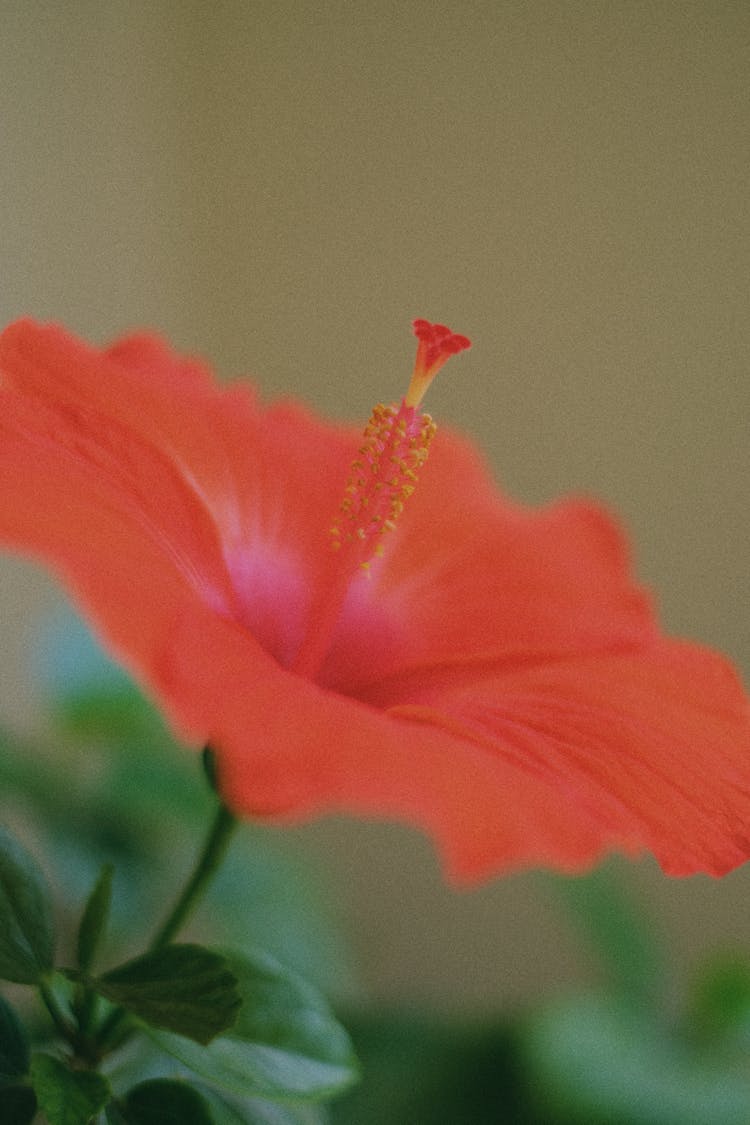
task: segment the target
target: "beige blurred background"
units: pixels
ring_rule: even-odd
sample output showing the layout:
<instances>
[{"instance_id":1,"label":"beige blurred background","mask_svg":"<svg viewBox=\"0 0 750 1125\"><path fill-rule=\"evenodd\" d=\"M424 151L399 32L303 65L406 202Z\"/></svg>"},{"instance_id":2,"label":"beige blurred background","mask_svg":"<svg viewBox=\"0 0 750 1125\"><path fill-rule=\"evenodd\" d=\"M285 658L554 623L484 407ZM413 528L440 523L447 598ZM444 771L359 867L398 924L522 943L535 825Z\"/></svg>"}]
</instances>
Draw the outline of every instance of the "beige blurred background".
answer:
<instances>
[{"instance_id":1,"label":"beige blurred background","mask_svg":"<svg viewBox=\"0 0 750 1125\"><path fill-rule=\"evenodd\" d=\"M181 347L210 356L223 375L253 372L268 393L293 392L336 416L364 419L375 399L400 394L413 356L408 323L413 316L443 319L475 340L474 350L430 392L432 414L477 436L508 491L533 503L573 489L599 493L618 509L634 535L640 574L657 589L668 627L724 649L750 673L748 482L750 215L750 7L745 0L568 2L564 0L310 3L297 0L0 2L0 320L26 313L57 320L98 341L138 324L159 327ZM428 844L407 829L335 821L294 830L299 848L319 858L337 895L367 983L375 996L491 1008L505 999L564 985L588 971L536 874L512 877L468 894L447 890ZM659 912L678 959L688 961L709 945L750 943L750 869L724 880L668 881L648 861L632 869L641 893ZM28 643L39 616L57 604L58 591L37 569L2 559L0 573L0 704L3 721L32 724L36 705L27 680Z\"/></svg>"}]
</instances>

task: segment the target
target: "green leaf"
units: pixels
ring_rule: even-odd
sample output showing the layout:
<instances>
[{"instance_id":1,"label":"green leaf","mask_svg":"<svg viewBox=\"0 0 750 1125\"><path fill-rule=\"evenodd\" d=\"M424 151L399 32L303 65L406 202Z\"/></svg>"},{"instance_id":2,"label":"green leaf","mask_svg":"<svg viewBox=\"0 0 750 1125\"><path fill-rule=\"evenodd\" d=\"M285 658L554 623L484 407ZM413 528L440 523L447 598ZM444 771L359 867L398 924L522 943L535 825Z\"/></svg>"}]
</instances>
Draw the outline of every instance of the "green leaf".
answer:
<instances>
[{"instance_id":1,"label":"green leaf","mask_svg":"<svg viewBox=\"0 0 750 1125\"><path fill-rule=\"evenodd\" d=\"M27 1086L16 1085L4 1087L0 1091L0 1103L2 1107L2 1119L3 1125L30 1125L37 1113L37 1100L33 1090Z\"/></svg>"},{"instance_id":2,"label":"green leaf","mask_svg":"<svg viewBox=\"0 0 750 1125\"><path fill-rule=\"evenodd\" d=\"M172 1031L204 1045L233 1024L241 1003L237 978L229 963L222 955L194 944L182 944L147 953L107 973L92 983L94 988L107 999L127 1010L152 1026Z\"/></svg>"},{"instance_id":3,"label":"green leaf","mask_svg":"<svg viewBox=\"0 0 750 1125\"><path fill-rule=\"evenodd\" d=\"M227 955L239 982L243 1003L233 1028L201 1051L185 1038L160 1032L151 1035L158 1044L212 1084L239 1096L278 1099L314 1100L328 1097L349 1085L358 1075L358 1069L349 1038L318 991L262 953L251 956Z\"/></svg>"},{"instance_id":4,"label":"green leaf","mask_svg":"<svg viewBox=\"0 0 750 1125\"><path fill-rule=\"evenodd\" d=\"M327 1125L330 1120L324 1106L311 1103L286 1104L257 1099L239 1099L207 1087L199 1086L209 1106L213 1125Z\"/></svg>"},{"instance_id":5,"label":"green leaf","mask_svg":"<svg viewBox=\"0 0 750 1125\"><path fill-rule=\"evenodd\" d=\"M531 1018L526 1029L525 1052L530 1084L544 1100L544 1121L626 1122L630 1125L744 1125L750 1120L750 1079L733 1064L712 1054L693 1051L648 1017L644 1010L595 996L581 996L555 1003Z\"/></svg>"},{"instance_id":6,"label":"green leaf","mask_svg":"<svg viewBox=\"0 0 750 1125\"><path fill-rule=\"evenodd\" d=\"M0 827L0 979L21 983L34 984L52 965L54 949L52 919L47 886L35 861L7 831Z\"/></svg>"},{"instance_id":7,"label":"green leaf","mask_svg":"<svg viewBox=\"0 0 750 1125\"><path fill-rule=\"evenodd\" d=\"M108 1106L107 1115L112 1125L164 1125L214 1125L213 1119L206 1102L199 1092L184 1082L167 1079L153 1079L142 1083L130 1090L124 1100L117 1105L115 1113L111 1113Z\"/></svg>"},{"instance_id":8,"label":"green leaf","mask_svg":"<svg viewBox=\"0 0 750 1125\"><path fill-rule=\"evenodd\" d=\"M27 1073L29 1066L29 1048L26 1033L15 1011L7 1001L0 995L0 1085L8 1081L23 1077Z\"/></svg>"},{"instance_id":9,"label":"green leaf","mask_svg":"<svg viewBox=\"0 0 750 1125\"><path fill-rule=\"evenodd\" d=\"M103 868L86 904L79 928L77 942L77 961L82 972L89 972L108 919L111 902L113 868L111 864L107 864Z\"/></svg>"},{"instance_id":10,"label":"green leaf","mask_svg":"<svg viewBox=\"0 0 750 1125\"><path fill-rule=\"evenodd\" d=\"M750 1045L750 962L736 954L721 954L715 956L698 971L693 987L685 1024L689 1034L700 1041L726 1044L746 1051Z\"/></svg>"},{"instance_id":11,"label":"green leaf","mask_svg":"<svg viewBox=\"0 0 750 1125\"><path fill-rule=\"evenodd\" d=\"M553 1125L548 1117L537 1117L531 1110L515 1024L506 1020L490 1023L448 1019L408 1012L378 1010L352 1013L347 1022L363 1066L364 1082L348 1091L329 1108L335 1125L382 1125L386 1123L428 1123L432 1125Z\"/></svg>"},{"instance_id":12,"label":"green leaf","mask_svg":"<svg viewBox=\"0 0 750 1125\"><path fill-rule=\"evenodd\" d=\"M123 1114L122 1108L119 1102L112 1101L105 1107L105 1118L108 1125L128 1125L127 1120Z\"/></svg>"},{"instance_id":13,"label":"green leaf","mask_svg":"<svg viewBox=\"0 0 750 1125\"><path fill-rule=\"evenodd\" d=\"M551 876L540 873L540 877L550 884L568 909L581 935L598 955L611 987L623 996L649 1003L656 1001L666 982L664 954L652 924L641 904L635 901L618 862L611 861L585 875L570 877Z\"/></svg>"},{"instance_id":14,"label":"green leaf","mask_svg":"<svg viewBox=\"0 0 750 1125\"><path fill-rule=\"evenodd\" d=\"M214 1125L330 1125L325 1106L315 1103L281 1103L252 1098L238 1097L210 1086L196 1076L173 1055L165 1053L151 1037L143 1035L131 1041L126 1052L114 1060L110 1080L113 1086L119 1089L126 1089L158 1077L189 1082L203 1097L208 1105ZM123 1125L124 1119L120 1113L120 1103L111 1102L107 1109L112 1125Z\"/></svg>"},{"instance_id":15,"label":"green leaf","mask_svg":"<svg viewBox=\"0 0 750 1125\"><path fill-rule=\"evenodd\" d=\"M73 1071L58 1059L46 1054L38 1054L31 1059L31 1074L32 1082L40 1108L47 1118L50 1125L89 1125L90 1120L106 1105L111 1093L108 1081L103 1075L92 1071Z\"/></svg>"}]
</instances>

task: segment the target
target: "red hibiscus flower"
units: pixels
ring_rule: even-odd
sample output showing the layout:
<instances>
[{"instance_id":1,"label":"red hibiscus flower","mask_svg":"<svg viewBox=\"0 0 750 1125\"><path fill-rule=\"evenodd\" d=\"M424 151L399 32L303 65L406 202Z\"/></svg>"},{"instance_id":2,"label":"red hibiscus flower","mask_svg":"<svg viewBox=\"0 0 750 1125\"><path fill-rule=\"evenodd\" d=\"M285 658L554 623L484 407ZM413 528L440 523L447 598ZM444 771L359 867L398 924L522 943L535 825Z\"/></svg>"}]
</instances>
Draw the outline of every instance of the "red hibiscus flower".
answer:
<instances>
[{"instance_id":1,"label":"red hibiscus flower","mask_svg":"<svg viewBox=\"0 0 750 1125\"><path fill-rule=\"evenodd\" d=\"M156 337L134 336L98 352L54 327L18 322L0 336L0 541L45 561L58 573L110 647L156 697L182 736L215 748L223 794L232 809L251 816L295 820L330 811L403 819L435 836L452 877L467 881L513 867L542 863L573 871L589 864L605 850L652 851L668 873L725 872L750 856L750 712L732 670L715 653L661 635L647 597L631 578L622 537L609 517L589 502L567 500L533 511L499 495L469 442L440 431L424 463L435 428L418 406L425 387L443 360L469 343L442 326L416 321L419 344L414 380L401 407L377 408L363 439L289 401L262 407L247 384L219 388L201 364L176 357Z\"/></svg>"}]
</instances>

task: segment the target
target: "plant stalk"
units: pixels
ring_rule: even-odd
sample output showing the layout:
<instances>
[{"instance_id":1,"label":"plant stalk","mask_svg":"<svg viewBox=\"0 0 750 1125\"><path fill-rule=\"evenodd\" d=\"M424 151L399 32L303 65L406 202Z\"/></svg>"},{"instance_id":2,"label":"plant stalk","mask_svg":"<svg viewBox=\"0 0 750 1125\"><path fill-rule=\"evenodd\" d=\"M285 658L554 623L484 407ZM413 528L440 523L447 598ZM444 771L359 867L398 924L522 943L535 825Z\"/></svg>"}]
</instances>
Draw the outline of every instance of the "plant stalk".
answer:
<instances>
[{"instance_id":1,"label":"plant stalk","mask_svg":"<svg viewBox=\"0 0 750 1125\"><path fill-rule=\"evenodd\" d=\"M197 906L210 881L218 869L226 853L233 833L238 823L237 818L220 802L204 846L193 872L168 916L148 946L148 951L153 952L169 944ZM125 1024L129 1015L123 1008L115 1008L100 1027L96 1038L101 1052L110 1051L121 1044L130 1033Z\"/></svg>"},{"instance_id":2,"label":"plant stalk","mask_svg":"<svg viewBox=\"0 0 750 1125\"><path fill-rule=\"evenodd\" d=\"M191 876L170 913L148 947L150 951L155 951L170 943L175 935L192 913L213 876L221 864L238 821L224 805L220 804L201 855Z\"/></svg>"}]
</instances>

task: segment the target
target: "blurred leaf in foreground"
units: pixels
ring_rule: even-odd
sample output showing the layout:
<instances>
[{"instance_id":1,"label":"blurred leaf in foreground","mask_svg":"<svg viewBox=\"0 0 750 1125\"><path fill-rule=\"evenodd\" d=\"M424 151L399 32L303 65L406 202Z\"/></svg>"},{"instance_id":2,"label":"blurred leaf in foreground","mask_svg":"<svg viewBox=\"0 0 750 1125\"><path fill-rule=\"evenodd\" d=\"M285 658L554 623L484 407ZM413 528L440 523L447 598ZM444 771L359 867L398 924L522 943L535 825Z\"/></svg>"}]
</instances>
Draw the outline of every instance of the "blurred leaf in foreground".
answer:
<instances>
[{"instance_id":1,"label":"blurred leaf in foreground","mask_svg":"<svg viewBox=\"0 0 750 1125\"><path fill-rule=\"evenodd\" d=\"M61 1061L47 1054L40 1054L33 1057L31 1064L31 1073L33 1085L39 1104L50 1125L88 1125L91 1120L104 1106L110 1095L109 1083L103 1075L88 1071L73 1071Z\"/></svg>"},{"instance_id":2,"label":"blurred leaf in foreground","mask_svg":"<svg viewBox=\"0 0 750 1125\"><path fill-rule=\"evenodd\" d=\"M566 877L540 871L537 877L566 907L579 935L595 953L603 970L607 986L619 995L652 1006L660 1004L667 984L667 961L655 924L640 901L635 899L628 885L627 871L617 857L581 876Z\"/></svg>"},{"instance_id":3,"label":"blurred leaf in foreground","mask_svg":"<svg viewBox=\"0 0 750 1125\"><path fill-rule=\"evenodd\" d=\"M0 995L0 1087L26 1075L29 1067L29 1046L26 1032L15 1011L7 1001Z\"/></svg>"},{"instance_id":4,"label":"blurred leaf in foreground","mask_svg":"<svg viewBox=\"0 0 750 1125\"><path fill-rule=\"evenodd\" d=\"M333 1125L381 1125L385 1122L439 1125L548 1125L543 1117L538 1117L530 1101L514 1028L508 1022L486 1027L455 1026L446 1021L398 1013L361 1013L345 1018L363 1066L363 1081L329 1107Z\"/></svg>"},{"instance_id":5,"label":"blurred leaf in foreground","mask_svg":"<svg viewBox=\"0 0 750 1125\"><path fill-rule=\"evenodd\" d=\"M179 1033L202 1045L208 1044L220 1033L234 1024L241 1001L237 978L226 958L220 954L193 944L174 944L146 953L106 973L93 983L94 988L109 1001L122 1007L150 1025Z\"/></svg>"},{"instance_id":6,"label":"blurred leaf in foreground","mask_svg":"<svg viewBox=\"0 0 750 1125\"><path fill-rule=\"evenodd\" d=\"M730 1063L709 1053L697 1053L635 1007L604 996L576 996L550 1005L530 1017L525 1027L525 1057L545 1120L550 1125L596 1125L605 1121L610 1125L744 1125L750 1121L750 1076L740 1072Z\"/></svg>"},{"instance_id":7,"label":"blurred leaf in foreground","mask_svg":"<svg viewBox=\"0 0 750 1125\"><path fill-rule=\"evenodd\" d=\"M267 955L256 951L255 956L227 954L228 963L238 980L243 1002L233 1026L203 1049L181 1036L153 1030L151 1036L155 1043L214 1086L236 1096L301 1101L327 1098L351 1084L358 1077L358 1065L348 1036L318 991Z\"/></svg>"},{"instance_id":8,"label":"blurred leaf in foreground","mask_svg":"<svg viewBox=\"0 0 750 1125\"><path fill-rule=\"evenodd\" d=\"M719 953L708 959L695 975L685 1020L685 1033L699 1044L723 1046L747 1053L750 1049L750 962L747 957L736 953Z\"/></svg>"},{"instance_id":9,"label":"blurred leaf in foreground","mask_svg":"<svg viewBox=\"0 0 750 1125\"><path fill-rule=\"evenodd\" d=\"M0 826L0 979L22 983L35 983L52 965L54 944L52 917L47 884L34 858L4 829Z\"/></svg>"}]
</instances>

